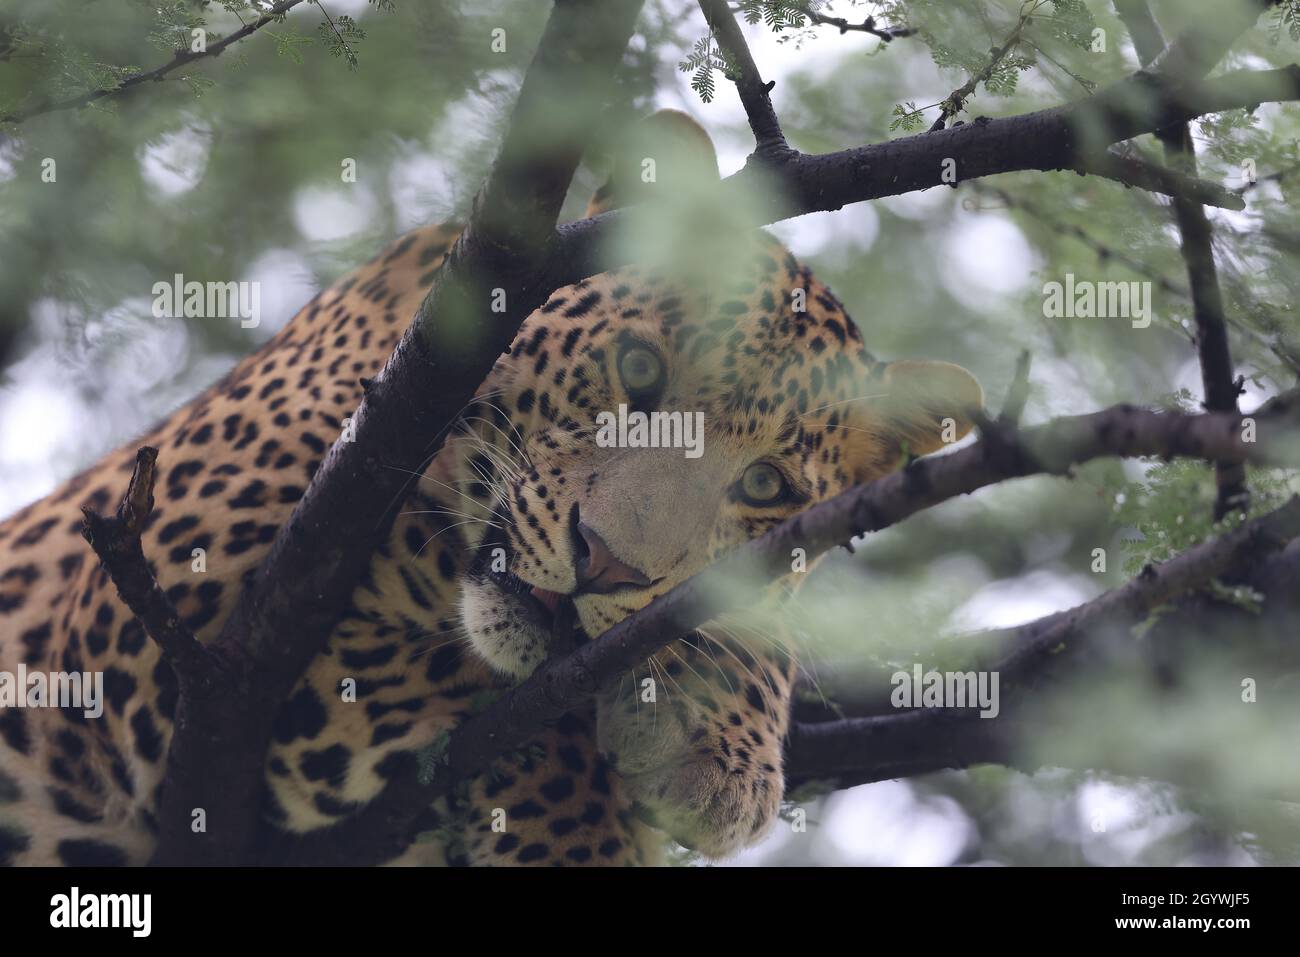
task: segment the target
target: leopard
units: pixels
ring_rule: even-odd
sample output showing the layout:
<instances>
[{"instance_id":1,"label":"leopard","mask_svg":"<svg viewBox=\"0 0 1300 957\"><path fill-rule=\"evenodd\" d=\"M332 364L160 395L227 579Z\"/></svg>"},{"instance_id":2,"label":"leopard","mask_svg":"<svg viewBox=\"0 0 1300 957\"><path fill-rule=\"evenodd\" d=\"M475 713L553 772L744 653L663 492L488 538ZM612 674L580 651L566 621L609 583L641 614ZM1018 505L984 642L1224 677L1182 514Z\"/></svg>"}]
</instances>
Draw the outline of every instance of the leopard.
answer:
<instances>
[{"instance_id":1,"label":"leopard","mask_svg":"<svg viewBox=\"0 0 1300 957\"><path fill-rule=\"evenodd\" d=\"M689 277L640 262L607 269L557 290L530 314L405 497L333 630L278 711L265 767L261 819L276 832L305 835L352 819L430 748L557 652L557 615L572 615L578 640L592 640L711 564L810 506L883 476L969 432L984 401L978 380L960 365L934 360L876 360L834 294L773 235L756 229L737 242L739 267L714 282L706 261ZM142 444L158 449L156 504L140 535L157 583L199 641L212 641L319 468L429 291L463 225L451 222L416 228L316 295L289 322L219 381L151 429L0 523L0 675L26 670L102 675L102 715L73 706L0 707L0 862L13 865L118 866L147 864L158 842L167 757L179 695L176 676L82 538L83 509L110 510L126 486ZM718 616L651 657L425 808L394 866L647 865L666 863L674 846L720 861L761 839L777 821L784 792L783 751L799 669L797 646L767 612ZM596 420L619 408L702 415L699 455L672 445L599 442ZM643 121L651 142L680 144L682 176L719 180L717 153L707 132L685 113L659 111ZM619 163L587 207L587 216L648 203L634 159L621 174Z\"/></svg>"}]
</instances>

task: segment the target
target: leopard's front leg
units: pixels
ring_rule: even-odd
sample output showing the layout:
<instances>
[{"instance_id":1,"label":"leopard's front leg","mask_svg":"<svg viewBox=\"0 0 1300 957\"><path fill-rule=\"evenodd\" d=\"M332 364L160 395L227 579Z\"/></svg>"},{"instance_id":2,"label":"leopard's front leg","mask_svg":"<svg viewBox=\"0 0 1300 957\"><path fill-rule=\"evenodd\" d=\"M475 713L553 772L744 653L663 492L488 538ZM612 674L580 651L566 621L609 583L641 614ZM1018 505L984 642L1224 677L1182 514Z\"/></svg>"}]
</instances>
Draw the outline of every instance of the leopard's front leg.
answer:
<instances>
[{"instance_id":1,"label":"leopard's front leg","mask_svg":"<svg viewBox=\"0 0 1300 957\"><path fill-rule=\"evenodd\" d=\"M631 797L657 826L681 843L711 858L725 857L758 840L776 819L784 787L782 756L795 663L785 643L766 633L712 624L690 638L674 642L637 673L635 683L627 680L598 699L598 743L620 774Z\"/></svg>"}]
</instances>

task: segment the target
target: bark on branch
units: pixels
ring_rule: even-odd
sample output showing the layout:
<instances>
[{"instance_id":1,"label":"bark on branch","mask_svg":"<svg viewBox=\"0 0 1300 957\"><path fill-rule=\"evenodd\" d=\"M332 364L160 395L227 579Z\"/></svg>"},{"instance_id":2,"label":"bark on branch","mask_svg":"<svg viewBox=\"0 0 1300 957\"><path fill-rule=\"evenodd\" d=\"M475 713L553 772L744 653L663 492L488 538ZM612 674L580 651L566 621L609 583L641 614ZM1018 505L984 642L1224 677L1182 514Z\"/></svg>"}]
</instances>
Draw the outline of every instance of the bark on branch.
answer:
<instances>
[{"instance_id":1,"label":"bark on branch","mask_svg":"<svg viewBox=\"0 0 1300 957\"><path fill-rule=\"evenodd\" d=\"M83 535L103 564L123 600L141 623L149 637L159 645L166 660L174 670L190 679L198 679L209 665L206 654L156 580L143 552L141 536L145 521L153 509L156 472L157 448L143 447L138 450L135 468L124 496L113 516L105 518L89 508L84 508Z\"/></svg>"},{"instance_id":2,"label":"bark on branch","mask_svg":"<svg viewBox=\"0 0 1300 957\"><path fill-rule=\"evenodd\" d=\"M788 152L789 148L770 98L771 83L764 82L737 22L725 0L699 0L700 7L710 28L716 36L719 43L739 72L733 79L756 141L755 156L765 159Z\"/></svg>"}]
</instances>

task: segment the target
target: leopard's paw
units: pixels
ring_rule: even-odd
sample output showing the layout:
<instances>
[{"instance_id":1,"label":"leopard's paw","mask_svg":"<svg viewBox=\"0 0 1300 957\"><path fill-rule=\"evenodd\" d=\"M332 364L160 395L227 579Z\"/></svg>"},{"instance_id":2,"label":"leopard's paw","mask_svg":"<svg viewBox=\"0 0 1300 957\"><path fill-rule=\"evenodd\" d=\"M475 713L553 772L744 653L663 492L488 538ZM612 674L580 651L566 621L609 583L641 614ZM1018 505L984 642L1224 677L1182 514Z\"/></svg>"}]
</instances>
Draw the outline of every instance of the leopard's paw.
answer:
<instances>
[{"instance_id":1,"label":"leopard's paw","mask_svg":"<svg viewBox=\"0 0 1300 957\"><path fill-rule=\"evenodd\" d=\"M620 774L627 792L651 823L680 843L710 858L725 858L761 838L776 818L783 792L779 738L756 729L739 727L693 710L667 708L633 710L615 706L602 709L598 722L600 747Z\"/></svg>"},{"instance_id":2,"label":"leopard's paw","mask_svg":"<svg viewBox=\"0 0 1300 957\"><path fill-rule=\"evenodd\" d=\"M681 763L624 777L629 796L645 810L651 823L669 834L674 840L711 858L723 858L738 852L764 835L777 817L783 788L780 769L767 772L760 769L730 767L719 755L701 756Z\"/></svg>"}]
</instances>

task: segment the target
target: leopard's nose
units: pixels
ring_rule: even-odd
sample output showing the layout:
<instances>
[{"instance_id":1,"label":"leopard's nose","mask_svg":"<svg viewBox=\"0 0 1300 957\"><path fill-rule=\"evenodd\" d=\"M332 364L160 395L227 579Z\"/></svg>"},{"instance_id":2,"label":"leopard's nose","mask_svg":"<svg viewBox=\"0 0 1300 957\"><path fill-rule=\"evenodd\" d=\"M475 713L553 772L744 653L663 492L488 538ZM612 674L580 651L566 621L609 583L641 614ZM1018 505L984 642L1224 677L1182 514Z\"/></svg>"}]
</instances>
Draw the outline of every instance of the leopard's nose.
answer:
<instances>
[{"instance_id":1,"label":"leopard's nose","mask_svg":"<svg viewBox=\"0 0 1300 957\"><path fill-rule=\"evenodd\" d=\"M643 586L650 584L652 580L642 572L618 559L597 532L579 520L574 527L575 569L577 584L575 594L584 593L604 594L621 585L628 584Z\"/></svg>"}]
</instances>

